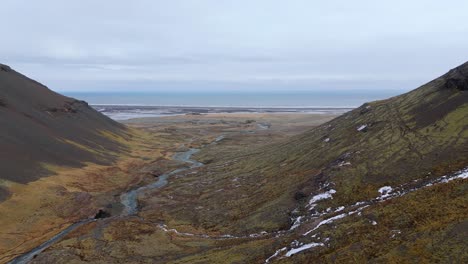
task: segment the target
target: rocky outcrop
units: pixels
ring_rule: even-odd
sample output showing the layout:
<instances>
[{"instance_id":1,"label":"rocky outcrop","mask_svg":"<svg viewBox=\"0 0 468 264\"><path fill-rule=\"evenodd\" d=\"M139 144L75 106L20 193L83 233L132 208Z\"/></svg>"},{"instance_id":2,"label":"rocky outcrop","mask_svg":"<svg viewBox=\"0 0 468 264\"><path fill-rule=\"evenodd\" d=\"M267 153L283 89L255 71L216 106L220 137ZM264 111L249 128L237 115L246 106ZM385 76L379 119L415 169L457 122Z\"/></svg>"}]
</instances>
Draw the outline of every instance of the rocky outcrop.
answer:
<instances>
[{"instance_id":1,"label":"rocky outcrop","mask_svg":"<svg viewBox=\"0 0 468 264\"><path fill-rule=\"evenodd\" d=\"M9 66L2 64L0 64L0 71L9 72L11 71L11 68Z\"/></svg>"},{"instance_id":2,"label":"rocky outcrop","mask_svg":"<svg viewBox=\"0 0 468 264\"><path fill-rule=\"evenodd\" d=\"M101 219L110 217L111 215L110 213L104 210L100 209L96 215L95 215L94 219Z\"/></svg>"},{"instance_id":3,"label":"rocky outcrop","mask_svg":"<svg viewBox=\"0 0 468 264\"><path fill-rule=\"evenodd\" d=\"M445 82L443 86L444 88L449 89L457 89L461 91L465 91L468 90L468 62L458 67L453 69L443 76L444 79L445 77Z\"/></svg>"},{"instance_id":4,"label":"rocky outcrop","mask_svg":"<svg viewBox=\"0 0 468 264\"><path fill-rule=\"evenodd\" d=\"M446 80L445 87L449 89L457 89L461 91L465 91L468 90L468 76L465 76L465 78L455 79L457 78L450 78Z\"/></svg>"},{"instance_id":5,"label":"rocky outcrop","mask_svg":"<svg viewBox=\"0 0 468 264\"><path fill-rule=\"evenodd\" d=\"M46 110L47 112L54 113L78 113L80 108L86 107L84 108L89 108L89 106L87 102L78 100L72 100L74 101L65 102L63 106L61 107L55 107L47 109Z\"/></svg>"}]
</instances>

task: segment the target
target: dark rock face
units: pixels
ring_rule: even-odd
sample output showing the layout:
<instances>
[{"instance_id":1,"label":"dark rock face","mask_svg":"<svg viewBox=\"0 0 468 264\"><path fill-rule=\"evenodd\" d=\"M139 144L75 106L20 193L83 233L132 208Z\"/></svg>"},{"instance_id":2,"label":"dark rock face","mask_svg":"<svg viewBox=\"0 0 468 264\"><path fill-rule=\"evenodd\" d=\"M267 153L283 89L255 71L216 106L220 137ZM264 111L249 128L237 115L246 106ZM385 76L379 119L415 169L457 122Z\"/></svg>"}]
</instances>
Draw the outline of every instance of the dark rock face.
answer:
<instances>
[{"instance_id":1,"label":"dark rock face","mask_svg":"<svg viewBox=\"0 0 468 264\"><path fill-rule=\"evenodd\" d=\"M101 209L100 209L96 215L95 215L94 219L101 219L110 217L111 215L110 213Z\"/></svg>"},{"instance_id":2,"label":"dark rock face","mask_svg":"<svg viewBox=\"0 0 468 264\"><path fill-rule=\"evenodd\" d=\"M308 197L304 192L300 191L299 191L295 193L294 198L296 201L300 201Z\"/></svg>"},{"instance_id":3,"label":"dark rock face","mask_svg":"<svg viewBox=\"0 0 468 264\"><path fill-rule=\"evenodd\" d=\"M89 106L87 102L78 100L72 100L74 101L69 101L64 103L62 107L55 107L47 109L45 110L52 113L76 113L80 112L80 109L83 108L89 108Z\"/></svg>"},{"instance_id":4,"label":"dark rock face","mask_svg":"<svg viewBox=\"0 0 468 264\"><path fill-rule=\"evenodd\" d=\"M72 103L67 102L62 106L64 107L56 108L56 107L45 110L54 113L76 113L78 112L76 108L74 108Z\"/></svg>"},{"instance_id":5,"label":"dark rock face","mask_svg":"<svg viewBox=\"0 0 468 264\"><path fill-rule=\"evenodd\" d=\"M451 70L445 75L441 78L445 78L445 82L443 86L447 89L457 89L461 91L465 91L468 90L468 62L458 67Z\"/></svg>"},{"instance_id":6,"label":"dark rock face","mask_svg":"<svg viewBox=\"0 0 468 264\"><path fill-rule=\"evenodd\" d=\"M9 72L11 71L11 68L10 67L6 65L0 64L0 71Z\"/></svg>"},{"instance_id":7,"label":"dark rock face","mask_svg":"<svg viewBox=\"0 0 468 264\"><path fill-rule=\"evenodd\" d=\"M0 98L0 107L6 107L6 102L4 100Z\"/></svg>"},{"instance_id":8,"label":"dark rock face","mask_svg":"<svg viewBox=\"0 0 468 264\"><path fill-rule=\"evenodd\" d=\"M466 79L448 79L446 82L445 86L449 89L457 89L461 91L467 91L468 89L468 80Z\"/></svg>"},{"instance_id":9,"label":"dark rock face","mask_svg":"<svg viewBox=\"0 0 468 264\"><path fill-rule=\"evenodd\" d=\"M451 70L447 73L436 79L424 85L417 89L417 97L419 97L418 103L412 106L413 110L411 114L414 116L413 120L418 128L426 127L442 119L450 113L467 102L468 98L468 70L468 62Z\"/></svg>"}]
</instances>

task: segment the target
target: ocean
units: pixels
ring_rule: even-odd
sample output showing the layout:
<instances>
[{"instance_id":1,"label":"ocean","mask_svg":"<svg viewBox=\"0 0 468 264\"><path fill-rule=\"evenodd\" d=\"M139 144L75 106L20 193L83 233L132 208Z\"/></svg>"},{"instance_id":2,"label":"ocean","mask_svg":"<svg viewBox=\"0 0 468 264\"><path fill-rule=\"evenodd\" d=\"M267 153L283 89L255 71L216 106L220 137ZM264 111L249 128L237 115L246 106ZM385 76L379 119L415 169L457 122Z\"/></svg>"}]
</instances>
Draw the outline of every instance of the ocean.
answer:
<instances>
[{"instance_id":1,"label":"ocean","mask_svg":"<svg viewBox=\"0 0 468 264\"><path fill-rule=\"evenodd\" d=\"M149 117L184 114L192 112L203 113L238 112L296 112L311 113L344 112L361 105L366 102L384 99L396 95L399 91L313 91L309 92L114 92L66 92L62 94L86 101L98 110L114 119L119 120L142 117Z\"/></svg>"}]
</instances>

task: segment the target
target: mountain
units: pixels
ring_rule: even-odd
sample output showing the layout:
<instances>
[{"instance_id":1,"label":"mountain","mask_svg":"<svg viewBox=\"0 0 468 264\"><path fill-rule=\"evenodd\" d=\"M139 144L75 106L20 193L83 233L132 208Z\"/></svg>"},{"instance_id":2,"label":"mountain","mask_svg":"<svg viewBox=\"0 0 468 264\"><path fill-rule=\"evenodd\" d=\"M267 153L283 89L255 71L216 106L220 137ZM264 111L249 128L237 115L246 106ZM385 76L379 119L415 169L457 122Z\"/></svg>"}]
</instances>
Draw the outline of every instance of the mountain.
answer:
<instances>
[{"instance_id":1,"label":"mountain","mask_svg":"<svg viewBox=\"0 0 468 264\"><path fill-rule=\"evenodd\" d=\"M366 251L361 257L358 249L363 247L357 240L349 244L345 234L330 234L330 238L339 236L340 242L313 239L311 235L327 227L321 225L307 237L303 235L322 221L341 215L339 211L348 213L358 209L360 203L370 207L366 209L367 223L385 221L396 230L407 230L408 236L388 249L415 250L410 240L423 239L421 247L428 246L431 236L419 230L425 228L427 232L440 232L441 246L450 246L442 241L461 228L457 225L468 219L467 208L456 210L467 198L467 183L462 181L459 187L452 182L441 187L429 187L435 182L445 182L444 175L452 175L462 172L468 165L468 62L440 77L408 93L384 100L367 103L327 123L280 143L233 153L202 152L195 158L207 164L203 171L203 181L211 184L203 184L203 193L196 200L189 198L199 191L193 189L201 179L197 176L185 178L183 184L172 184L172 190L164 191L161 195L185 195L187 199L179 199L176 206L169 204L163 209L166 221L179 221L181 225L171 227L184 229L188 222L196 228L213 232L244 235L290 229L296 222L297 226L284 240L278 238L275 242L277 249L284 247L291 250L307 243L318 243L329 248L320 247L319 252L324 254L300 262L315 261L332 262L331 255L340 251L353 252L353 257L368 259L377 257ZM396 190L402 194L415 193L392 201L395 207L382 208L378 198L388 192L388 198L396 194ZM377 218L377 210L389 210L395 208L390 214L397 214L399 209L407 212L403 220L400 216L393 219ZM243 261L257 262L271 244L260 246ZM460 245L447 253L446 257L456 256L467 242L455 235L453 240ZM229 257L226 250L209 255L214 258ZM367 238L377 249L386 242ZM361 229L363 238L373 225ZM231 185L234 178L237 184L236 188L226 188ZM160 220L160 215L155 212L153 221ZM357 232L353 228L336 232ZM448 208L446 214L440 213L443 206ZM219 190L223 190L222 195L215 195ZM427 203L418 198L428 198ZM153 215L148 211L147 219ZM315 236L325 238L319 234Z\"/></svg>"},{"instance_id":2,"label":"mountain","mask_svg":"<svg viewBox=\"0 0 468 264\"><path fill-rule=\"evenodd\" d=\"M410 92L384 100L367 103L328 122L293 137L284 137L268 144L255 144L252 138L242 142L245 130L230 136L231 129L222 131L228 135L219 142L209 143L206 138L198 142L190 132L208 133L194 122L188 130L175 134L176 127L162 128L165 136L177 136L177 143L188 134L190 146L205 145L192 158L203 163L186 170L177 169L168 175L162 188L142 187L135 197L138 209L135 216L122 215L105 219L80 226L34 258L33 263L91 262L104 263L120 262L143 263L423 263L468 263L467 246L468 222L468 62L434 80ZM58 97L64 99L53 105L52 117L67 120L86 110L70 108L68 98ZM125 134L120 126L101 116L103 125L117 135ZM102 163L113 159L99 152L89 155ZM269 140L268 131L254 135ZM109 192L115 199L121 198L120 192ZM10 101L2 98L2 106L7 108ZM70 136L73 142L82 139ZM154 163L151 168L159 167L159 163ZM89 141L83 140L78 143L83 145ZM101 135L104 133L91 133L87 135ZM40 112L41 106L32 112ZM75 103L86 109L85 105Z\"/></svg>"},{"instance_id":3,"label":"mountain","mask_svg":"<svg viewBox=\"0 0 468 264\"><path fill-rule=\"evenodd\" d=\"M225 166L222 170L213 168L219 178L237 175L243 175L254 182L266 179L266 183L254 192L257 197L254 204L233 203L232 207L251 207L246 211L259 213L262 205L287 200L289 205L294 195L306 199L310 193L316 192L324 183L332 183L337 192L334 196L333 203L338 204L352 203L378 194L377 190L384 185L398 185L428 176L433 177L461 169L468 165L468 62L411 92L385 100L368 103L312 130L281 143L243 153L234 153L227 156L225 160L238 159L238 162ZM219 156L200 155L201 162L221 161ZM224 220L213 218L207 213L203 218L210 222ZM230 205L223 205L221 210L228 211L232 209ZM271 214L265 214L265 220L271 219ZM264 221L257 221L259 229ZM283 213L279 218L284 219L287 213ZM245 216L240 218L247 220L250 216ZM239 159L241 155L249 158Z\"/></svg>"},{"instance_id":4,"label":"mountain","mask_svg":"<svg viewBox=\"0 0 468 264\"><path fill-rule=\"evenodd\" d=\"M0 181L9 181L17 183L27 183L51 174L46 165L55 165L75 167L81 166L86 162L105 164L113 161L115 153L125 151L125 147L113 140L117 137L127 137L128 135L125 127L94 110L86 102L63 96L50 90L45 86L16 72L8 66L0 64L0 166L1 170ZM0 186L0 201L8 195L7 191Z\"/></svg>"}]
</instances>

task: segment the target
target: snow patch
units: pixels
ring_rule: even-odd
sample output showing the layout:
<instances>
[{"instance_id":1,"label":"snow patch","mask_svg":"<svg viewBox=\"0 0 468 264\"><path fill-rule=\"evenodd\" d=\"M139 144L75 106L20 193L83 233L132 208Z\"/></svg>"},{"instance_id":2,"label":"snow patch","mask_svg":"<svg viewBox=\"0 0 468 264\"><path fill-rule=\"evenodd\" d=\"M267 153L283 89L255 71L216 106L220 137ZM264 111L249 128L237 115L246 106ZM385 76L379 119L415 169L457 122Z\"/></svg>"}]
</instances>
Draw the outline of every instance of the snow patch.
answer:
<instances>
[{"instance_id":1,"label":"snow patch","mask_svg":"<svg viewBox=\"0 0 468 264\"><path fill-rule=\"evenodd\" d=\"M335 211L335 212L339 212L344 210L345 208L345 206L342 206L338 207Z\"/></svg>"},{"instance_id":2,"label":"snow patch","mask_svg":"<svg viewBox=\"0 0 468 264\"><path fill-rule=\"evenodd\" d=\"M334 222L336 220L343 218L349 214L344 213L327 219L322 221L316 226L312 229L303 234L305 236L318 229L320 226Z\"/></svg>"},{"instance_id":3,"label":"snow patch","mask_svg":"<svg viewBox=\"0 0 468 264\"><path fill-rule=\"evenodd\" d=\"M352 164L350 162L346 162L344 161L338 164L339 167L345 166L348 166Z\"/></svg>"},{"instance_id":4,"label":"snow patch","mask_svg":"<svg viewBox=\"0 0 468 264\"><path fill-rule=\"evenodd\" d=\"M284 247L278 250L271 256L265 260L265 263L269 263L270 260L277 257L280 253L287 250L287 247Z\"/></svg>"},{"instance_id":5,"label":"snow patch","mask_svg":"<svg viewBox=\"0 0 468 264\"><path fill-rule=\"evenodd\" d=\"M398 186L394 188L390 186L384 186L378 189L380 195L372 200L356 202L352 207L359 207L353 211L352 211L334 216L324 220L319 223L312 229L304 233L303 236L306 236L324 225L332 223L337 220L356 214L361 216L364 209L375 203L402 196L420 189L438 184L445 183L458 179L468 179L468 167L457 172L447 175L422 183L422 186L418 188L404 189L405 185ZM286 253L285 256L289 257L304 250L319 246L326 246L322 243L312 243L303 245L297 241L295 241L289 246L293 248ZM316 195L311 198L307 206L312 209L316 206L316 202L326 199L333 199L332 195L336 193L336 190L333 189ZM295 229L303 223L308 221L305 216L301 216L294 219L294 222L290 230ZM319 215L320 217L332 212L334 213L343 211L347 209L347 207L341 206L333 210L329 208ZM272 259L280 256L281 253L287 250L285 246L284 248L277 250L274 255L267 259L265 263L267 263ZM390 238L394 238L402 232L399 230L392 230ZM326 183L321 186L323 188L329 187L330 183ZM314 238L318 237L318 233L315 233L310 237ZM377 225L377 221L371 221L371 225ZM285 233L279 233L275 236L278 237ZM294 211L298 212L297 207ZM328 238L323 241L327 242ZM311 218L315 220L316 218Z\"/></svg>"},{"instance_id":6,"label":"snow patch","mask_svg":"<svg viewBox=\"0 0 468 264\"><path fill-rule=\"evenodd\" d=\"M446 182L451 181L457 179L467 179L468 177L468 168L463 170L462 170L458 172L457 173L456 175L446 180L448 181Z\"/></svg>"},{"instance_id":7,"label":"snow patch","mask_svg":"<svg viewBox=\"0 0 468 264\"><path fill-rule=\"evenodd\" d=\"M308 243L310 244L306 244L298 248L292 249L288 251L285 255L287 257L291 257L291 256L296 254L302 251L315 247L324 246L324 244L322 243Z\"/></svg>"},{"instance_id":8,"label":"snow patch","mask_svg":"<svg viewBox=\"0 0 468 264\"><path fill-rule=\"evenodd\" d=\"M358 202L357 202L353 205L356 206L360 206L366 204L366 202L362 201Z\"/></svg>"},{"instance_id":9,"label":"snow patch","mask_svg":"<svg viewBox=\"0 0 468 264\"><path fill-rule=\"evenodd\" d=\"M296 218L293 224L289 230L290 230L290 231L295 229L300 226L301 222L301 220L303 217L304 216L300 216Z\"/></svg>"},{"instance_id":10,"label":"snow patch","mask_svg":"<svg viewBox=\"0 0 468 264\"><path fill-rule=\"evenodd\" d=\"M333 199L332 194L335 194L336 192L336 190L332 189L328 191L320 194L318 194L312 197L309 202L308 206L311 207L312 210L316 205L315 203L318 201L328 199Z\"/></svg>"},{"instance_id":11,"label":"snow patch","mask_svg":"<svg viewBox=\"0 0 468 264\"><path fill-rule=\"evenodd\" d=\"M378 196L378 199L383 199L389 197L391 193L393 190L394 189L390 186L385 186L383 187L382 187L377 191L381 194L379 198Z\"/></svg>"},{"instance_id":12,"label":"snow patch","mask_svg":"<svg viewBox=\"0 0 468 264\"><path fill-rule=\"evenodd\" d=\"M367 128L367 125L362 125L356 129L358 130L356 131L361 131Z\"/></svg>"},{"instance_id":13,"label":"snow patch","mask_svg":"<svg viewBox=\"0 0 468 264\"><path fill-rule=\"evenodd\" d=\"M394 189L390 186L383 186L385 187L381 187L378 191L379 193L383 194L383 195L388 193L392 191Z\"/></svg>"}]
</instances>

